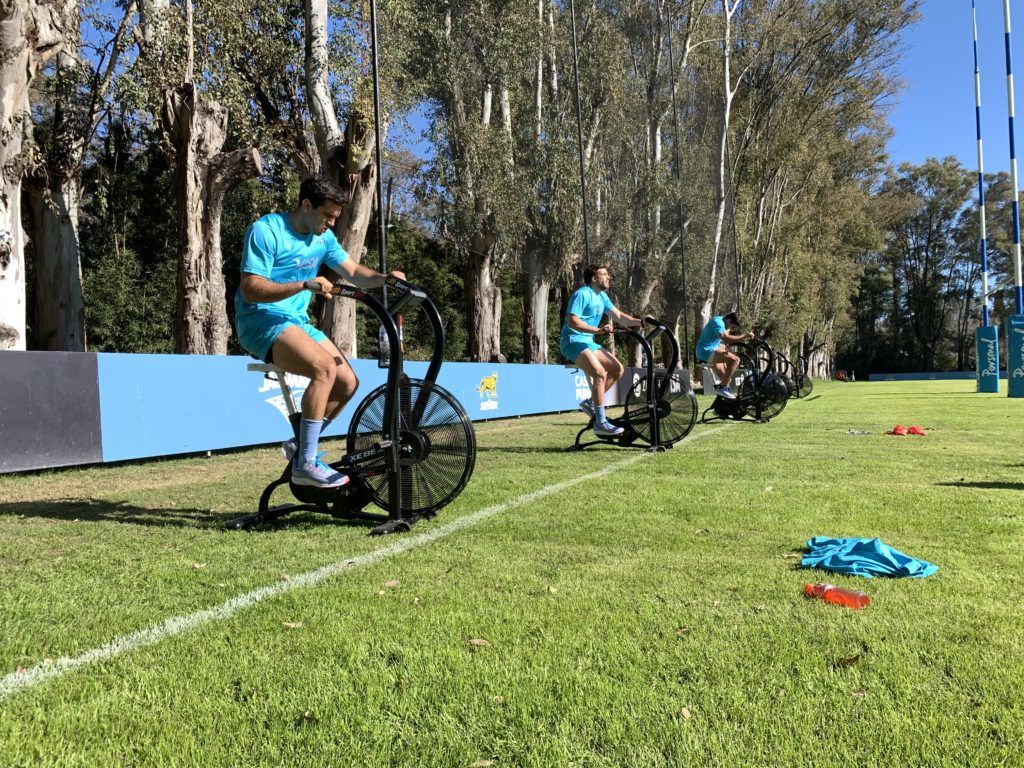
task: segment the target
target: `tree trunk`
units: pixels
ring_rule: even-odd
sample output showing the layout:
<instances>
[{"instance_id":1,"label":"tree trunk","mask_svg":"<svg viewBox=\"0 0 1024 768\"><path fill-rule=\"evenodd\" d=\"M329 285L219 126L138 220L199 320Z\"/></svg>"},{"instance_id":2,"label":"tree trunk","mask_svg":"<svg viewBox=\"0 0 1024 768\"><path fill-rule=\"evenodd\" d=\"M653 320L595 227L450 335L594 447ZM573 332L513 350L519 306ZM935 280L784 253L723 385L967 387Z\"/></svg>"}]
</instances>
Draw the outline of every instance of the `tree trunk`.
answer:
<instances>
[{"instance_id":1,"label":"tree trunk","mask_svg":"<svg viewBox=\"0 0 1024 768\"><path fill-rule=\"evenodd\" d=\"M334 155L322 161L325 173L350 195L350 202L344 208L335 226L335 233L342 247L356 263L361 263L366 251L366 239L376 201L376 163L371 160L375 156L376 138L367 119L354 108L348 119L343 144L336 148ZM320 301L317 311L319 327L348 358L357 357L356 301L336 301Z\"/></svg>"},{"instance_id":2,"label":"tree trunk","mask_svg":"<svg viewBox=\"0 0 1024 768\"><path fill-rule=\"evenodd\" d=\"M28 159L26 153L32 142L29 86L38 68L57 51L63 41L66 22L66 3L58 1L22 0L0 0L0 349L26 349L24 234L21 224L21 185Z\"/></svg>"},{"instance_id":3,"label":"tree trunk","mask_svg":"<svg viewBox=\"0 0 1024 768\"><path fill-rule=\"evenodd\" d=\"M328 34L328 0L304 0L306 30L305 53L306 85L316 142L323 174L337 183L351 198L336 223L334 231L342 247L356 263L361 263L364 253L366 236L375 202L376 166L374 159L377 139L372 124L359 104L353 106L343 135L335 110L329 79ZM320 328L347 357L357 357L356 301L319 301L316 312Z\"/></svg>"},{"instance_id":4,"label":"tree trunk","mask_svg":"<svg viewBox=\"0 0 1024 768\"><path fill-rule=\"evenodd\" d=\"M86 346L84 305L78 235L79 185L76 178L55 179L50 177L52 184L48 186L27 185L27 192L32 213L35 314L34 348L57 351L85 351Z\"/></svg>"},{"instance_id":5,"label":"tree trunk","mask_svg":"<svg viewBox=\"0 0 1024 768\"><path fill-rule=\"evenodd\" d=\"M522 277L522 284L524 308L523 327L523 363L548 364L548 331L547 327L550 281L544 274L542 264L533 263L526 265L527 258L524 254L524 269ZM528 261L536 262L536 257Z\"/></svg>"},{"instance_id":6,"label":"tree trunk","mask_svg":"<svg viewBox=\"0 0 1024 768\"><path fill-rule=\"evenodd\" d=\"M738 0L730 7L729 0L722 0L724 27L723 54L722 63L723 89L722 119L717 168L717 212L707 290L700 311L700 323L702 329L711 318L717 291L717 271L723 233L726 207L726 162L732 101L735 92L731 82L731 19L739 4Z\"/></svg>"},{"instance_id":7,"label":"tree trunk","mask_svg":"<svg viewBox=\"0 0 1024 768\"><path fill-rule=\"evenodd\" d=\"M175 352L183 354L226 354L230 329L227 318L220 240L220 224L224 195L239 180L256 176L262 172L259 155L255 148L225 153L219 152L226 138L228 114L226 109L217 103L198 99L194 85L187 83L176 88L164 90L163 123L171 143L175 169L178 224L177 310L175 332Z\"/></svg>"},{"instance_id":8,"label":"tree trunk","mask_svg":"<svg viewBox=\"0 0 1024 768\"><path fill-rule=\"evenodd\" d=\"M502 298L500 287L494 282L496 244L492 241L488 244L480 243L481 238L473 241L475 246L469 256L466 277L467 311L469 354L470 359L475 362L487 362L500 352L500 325Z\"/></svg>"}]
</instances>

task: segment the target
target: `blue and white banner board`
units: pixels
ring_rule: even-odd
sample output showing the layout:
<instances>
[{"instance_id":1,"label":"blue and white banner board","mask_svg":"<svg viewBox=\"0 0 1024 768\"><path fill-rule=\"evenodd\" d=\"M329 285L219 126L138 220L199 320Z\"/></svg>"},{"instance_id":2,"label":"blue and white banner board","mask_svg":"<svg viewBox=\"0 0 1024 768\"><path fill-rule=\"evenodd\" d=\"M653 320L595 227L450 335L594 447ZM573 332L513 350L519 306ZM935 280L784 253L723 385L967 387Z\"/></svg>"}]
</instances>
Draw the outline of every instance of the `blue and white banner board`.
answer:
<instances>
[{"instance_id":1,"label":"blue and white banner board","mask_svg":"<svg viewBox=\"0 0 1024 768\"><path fill-rule=\"evenodd\" d=\"M1017 314L1009 316L1005 324L1007 331L1007 341L1008 363L1007 369L1008 383L1008 397L1024 397L1024 315Z\"/></svg>"},{"instance_id":2,"label":"blue and white banner board","mask_svg":"<svg viewBox=\"0 0 1024 768\"><path fill-rule=\"evenodd\" d=\"M279 384L262 373L246 370L252 358L233 356L99 354L98 360L103 462L263 444L287 439L292 434ZM472 421L576 409L579 399L572 372L560 366L468 363L445 363L437 382L460 400ZM373 360L351 360L351 365L361 383L354 399L324 434L328 437L344 436L357 403L386 380L386 372ZM302 377L289 375L286 380L297 405L309 381ZM428 366L425 362L407 362L404 369L411 378L423 377Z\"/></svg>"},{"instance_id":3,"label":"blue and white banner board","mask_svg":"<svg viewBox=\"0 0 1024 768\"><path fill-rule=\"evenodd\" d=\"M976 331L976 371L977 391L981 393L999 393L999 335L997 326L979 327Z\"/></svg>"}]
</instances>

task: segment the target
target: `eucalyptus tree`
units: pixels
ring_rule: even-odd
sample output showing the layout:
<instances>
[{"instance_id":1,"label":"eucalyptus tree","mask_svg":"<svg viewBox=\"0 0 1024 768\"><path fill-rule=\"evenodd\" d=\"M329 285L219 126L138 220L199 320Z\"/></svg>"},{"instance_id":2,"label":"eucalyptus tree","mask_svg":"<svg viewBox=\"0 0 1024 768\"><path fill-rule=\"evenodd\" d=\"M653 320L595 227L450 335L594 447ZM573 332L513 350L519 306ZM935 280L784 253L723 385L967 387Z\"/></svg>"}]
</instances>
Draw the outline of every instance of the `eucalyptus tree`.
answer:
<instances>
[{"instance_id":1,"label":"eucalyptus tree","mask_svg":"<svg viewBox=\"0 0 1024 768\"><path fill-rule=\"evenodd\" d=\"M533 121L530 76L535 70L536 6L477 0L433 0L417 4L414 75L422 79L438 143L432 173L443 192L440 231L467 254L465 284L469 355L472 360L488 360L500 353L502 295L498 277L520 247L526 226L525 207L531 193L526 175L518 172L513 139L514 125L521 120Z\"/></svg>"},{"instance_id":2,"label":"eucalyptus tree","mask_svg":"<svg viewBox=\"0 0 1024 768\"><path fill-rule=\"evenodd\" d=\"M25 236L21 221L22 182L27 168L32 164L33 140L30 98L30 88L36 74L46 61L61 51L73 18L70 3L52 0L1 0L0 5L0 349L26 349L26 303Z\"/></svg>"},{"instance_id":3,"label":"eucalyptus tree","mask_svg":"<svg viewBox=\"0 0 1024 768\"><path fill-rule=\"evenodd\" d=\"M32 213L32 249L35 311L34 346L39 349L85 351L86 335L79 232L79 212L81 196L81 173L90 143L107 112L107 95L130 36L134 2L121 11L119 21L94 8L82 9L77 0L68 3L68 22L60 48L37 92L35 137L39 156L26 180L27 197ZM90 42L87 51L80 30L84 21L99 38Z\"/></svg>"},{"instance_id":4,"label":"eucalyptus tree","mask_svg":"<svg viewBox=\"0 0 1024 768\"><path fill-rule=\"evenodd\" d=\"M194 46L193 0L185 0L180 12L166 0L139 0L139 18L141 33L137 38L141 81L147 89L151 108L157 113L164 132L166 150L175 170L178 239L177 305L174 348L178 353L225 354L230 330L227 313L220 230L225 193L242 180L262 174L261 156L255 146L225 151L229 128L228 110L218 102L205 97L202 91L209 60L218 57L216 48Z\"/></svg>"},{"instance_id":5,"label":"eucalyptus tree","mask_svg":"<svg viewBox=\"0 0 1024 768\"><path fill-rule=\"evenodd\" d=\"M555 279L569 276L582 259L582 215L578 135L572 79L571 20L567 8L550 0L538 0L533 42L534 68L532 72L530 114L533 119L517 121L514 137L517 149L517 171L524 174L531 187L526 210L527 224L519 262L524 309L522 326L524 362L548 363L550 288ZM583 136L583 167L596 198L589 202L600 213L601 192L599 175L592 174L593 161L608 117L607 112L615 87L624 77L620 40L606 11L593 9L579 21L580 113ZM599 239L600 227L589 236Z\"/></svg>"}]
</instances>

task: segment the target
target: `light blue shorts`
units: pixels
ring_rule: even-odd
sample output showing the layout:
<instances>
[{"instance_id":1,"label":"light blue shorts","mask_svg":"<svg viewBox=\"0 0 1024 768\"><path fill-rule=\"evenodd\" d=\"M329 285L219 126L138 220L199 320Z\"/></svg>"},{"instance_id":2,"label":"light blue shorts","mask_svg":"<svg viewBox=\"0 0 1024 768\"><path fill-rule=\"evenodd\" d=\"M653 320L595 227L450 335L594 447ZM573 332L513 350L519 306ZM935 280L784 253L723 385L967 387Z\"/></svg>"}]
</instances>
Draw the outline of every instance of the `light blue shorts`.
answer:
<instances>
[{"instance_id":1,"label":"light blue shorts","mask_svg":"<svg viewBox=\"0 0 1024 768\"><path fill-rule=\"evenodd\" d=\"M560 340L560 350L562 355L571 362L575 362L580 355L586 350L598 351L604 348L601 345L593 341L574 341Z\"/></svg>"},{"instance_id":2,"label":"light blue shorts","mask_svg":"<svg viewBox=\"0 0 1024 768\"><path fill-rule=\"evenodd\" d=\"M294 325L305 331L314 341L319 342L327 338L325 334L313 325L305 318L299 318L272 312L256 312L236 319L236 327L240 344L248 352L262 361L269 362L267 358L275 341L286 328Z\"/></svg>"}]
</instances>

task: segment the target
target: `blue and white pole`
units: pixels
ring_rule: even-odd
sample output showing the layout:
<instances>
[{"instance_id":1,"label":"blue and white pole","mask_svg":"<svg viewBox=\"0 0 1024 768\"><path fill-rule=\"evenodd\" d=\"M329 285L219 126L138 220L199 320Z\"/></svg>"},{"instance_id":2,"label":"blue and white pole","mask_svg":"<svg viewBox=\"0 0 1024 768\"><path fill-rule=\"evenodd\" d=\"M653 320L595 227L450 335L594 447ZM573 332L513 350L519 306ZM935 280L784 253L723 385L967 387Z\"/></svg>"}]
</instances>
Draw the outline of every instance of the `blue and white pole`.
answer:
<instances>
[{"instance_id":1,"label":"blue and white pole","mask_svg":"<svg viewBox=\"0 0 1024 768\"><path fill-rule=\"evenodd\" d=\"M978 61L978 36L975 0L972 1L973 41L975 107L978 167L978 184L980 228L980 251L982 271L983 323L984 327L990 326L988 275L987 238L984 179L983 141L982 137L981 106L980 71Z\"/></svg>"},{"instance_id":2,"label":"blue and white pole","mask_svg":"<svg viewBox=\"0 0 1024 768\"><path fill-rule=\"evenodd\" d=\"M999 385L998 350L998 329L990 326L989 294L984 176L983 144L981 122L981 105L980 72L978 61L978 36L975 0L972 0L973 43L975 108L978 164L978 187L980 230L980 252L982 272L982 326L976 330L976 379L978 392L998 393Z\"/></svg>"},{"instance_id":3,"label":"blue and white pole","mask_svg":"<svg viewBox=\"0 0 1024 768\"><path fill-rule=\"evenodd\" d=\"M1005 33L1005 57L1006 61L1009 126L1009 139L1011 174L1013 189L1012 213L1013 217L1013 256L1014 282L1016 297L1016 314L1024 314L1024 290L1022 286L1020 228L1018 193L1019 188L1015 147L1014 125L1015 115L1011 44L1011 21L1009 0L1003 0L1003 9Z\"/></svg>"},{"instance_id":4,"label":"blue and white pole","mask_svg":"<svg viewBox=\"0 0 1024 768\"><path fill-rule=\"evenodd\" d=\"M1010 160L1011 164L1011 182L1013 186L1013 253L1014 283L1016 298L1016 314L1010 317L1006 323L1008 346L1008 393L1010 397L1024 397L1024 290L1022 286L1020 229L1018 193L1019 188L1014 139L1014 98L1011 45L1011 24L1009 0L1003 0L1008 103Z\"/></svg>"}]
</instances>

